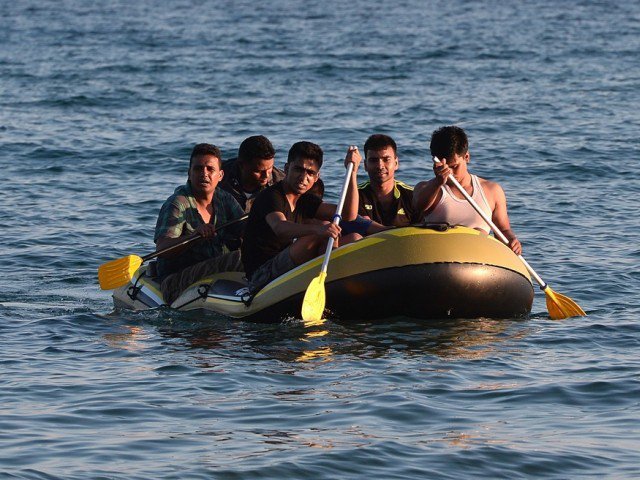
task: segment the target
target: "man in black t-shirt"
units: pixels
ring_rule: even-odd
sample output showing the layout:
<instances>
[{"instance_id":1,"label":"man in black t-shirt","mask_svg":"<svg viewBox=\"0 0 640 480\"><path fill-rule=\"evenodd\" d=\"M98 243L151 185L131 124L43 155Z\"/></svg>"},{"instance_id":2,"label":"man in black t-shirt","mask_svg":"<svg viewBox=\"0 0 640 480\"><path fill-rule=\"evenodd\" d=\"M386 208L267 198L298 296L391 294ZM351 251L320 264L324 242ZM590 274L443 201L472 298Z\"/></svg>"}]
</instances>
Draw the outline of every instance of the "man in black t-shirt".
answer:
<instances>
[{"instance_id":1,"label":"man in black t-shirt","mask_svg":"<svg viewBox=\"0 0 640 480\"><path fill-rule=\"evenodd\" d=\"M309 192L318 179L323 160L323 151L317 144L303 141L294 144L289 151L287 161L284 168L285 176L282 181L268 187L256 197L247 221L242 248L242 256L251 291L255 292L275 278L323 253L329 238L333 238L337 241L341 231L340 227L331 222L336 212L336 205L324 202L317 196ZM344 220L352 220L356 218L358 207L357 182L357 170L362 158L357 147L351 146L345 158L345 166L354 162L354 168L350 179L342 214ZM341 238L342 244L362 238L355 233Z\"/></svg>"}]
</instances>

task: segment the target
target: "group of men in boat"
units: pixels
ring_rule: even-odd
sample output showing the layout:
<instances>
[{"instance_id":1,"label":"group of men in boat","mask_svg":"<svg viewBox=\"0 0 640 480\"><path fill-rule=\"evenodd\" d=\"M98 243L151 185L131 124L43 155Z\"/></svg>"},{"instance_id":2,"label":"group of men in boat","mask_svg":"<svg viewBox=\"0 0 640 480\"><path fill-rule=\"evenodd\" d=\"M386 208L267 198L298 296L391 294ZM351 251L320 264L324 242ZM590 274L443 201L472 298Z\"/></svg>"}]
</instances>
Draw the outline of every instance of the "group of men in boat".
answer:
<instances>
[{"instance_id":1,"label":"group of men in boat","mask_svg":"<svg viewBox=\"0 0 640 480\"><path fill-rule=\"evenodd\" d=\"M394 178L399 162L395 140L384 134L372 134L364 144L364 167L370 179L357 185L357 171L363 159L357 146L349 146L344 161L345 167L353 163L339 226L333 222L337 206L322 200L324 188L320 175L324 151L316 144L306 141L297 142L290 148L283 171L275 167L275 149L269 140L262 135L249 137L240 144L237 157L223 162L220 148L210 144L197 144L191 153L187 183L176 188L160 208L154 239L158 250L176 245L191 235L198 234L202 239L171 250L158 259L157 272L165 302L170 305L184 289L201 278L222 271L245 271L251 292L256 292L270 281L303 263L324 253L329 238L334 238L336 247L389 228L408 226L422 222L469 226L489 233L489 227L458 190L449 185L448 179L451 174L501 230L509 241L509 247L518 255L522 247L510 227L504 191L499 184L470 174L467 169L470 158L467 134L458 126L444 126L433 132L430 145L431 155L441 160L432 167L436 177L419 183L414 188ZM238 221L248 214L247 221Z\"/></svg>"}]
</instances>

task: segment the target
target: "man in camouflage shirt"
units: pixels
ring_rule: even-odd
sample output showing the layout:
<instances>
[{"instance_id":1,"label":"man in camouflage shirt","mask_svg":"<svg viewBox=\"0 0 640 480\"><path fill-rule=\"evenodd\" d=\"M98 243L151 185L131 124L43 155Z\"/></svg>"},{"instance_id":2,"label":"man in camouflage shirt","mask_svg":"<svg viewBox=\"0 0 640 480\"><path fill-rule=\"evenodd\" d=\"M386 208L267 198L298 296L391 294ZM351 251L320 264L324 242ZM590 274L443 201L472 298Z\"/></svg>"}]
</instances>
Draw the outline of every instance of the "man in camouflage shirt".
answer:
<instances>
[{"instance_id":1,"label":"man in camouflage shirt","mask_svg":"<svg viewBox=\"0 0 640 480\"><path fill-rule=\"evenodd\" d=\"M154 240L158 250L173 246L194 234L199 234L202 238L164 254L158 261L158 274L165 303L170 305L184 289L201 278L220 271L243 271L239 250L243 226L241 221L218 231L219 226L243 216L244 212L232 195L216 187L224 175L221 166L221 153L218 147L210 144L197 144L192 151L187 183L176 188L174 193L162 205L156 225Z\"/></svg>"}]
</instances>

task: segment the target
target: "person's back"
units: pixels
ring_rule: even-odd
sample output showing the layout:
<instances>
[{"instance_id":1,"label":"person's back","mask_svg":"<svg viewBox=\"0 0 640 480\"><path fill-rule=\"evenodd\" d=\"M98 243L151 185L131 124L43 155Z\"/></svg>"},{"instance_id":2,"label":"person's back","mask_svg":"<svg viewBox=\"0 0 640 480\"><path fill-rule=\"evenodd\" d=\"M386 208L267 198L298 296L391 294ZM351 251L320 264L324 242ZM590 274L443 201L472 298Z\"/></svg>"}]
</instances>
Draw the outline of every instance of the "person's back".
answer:
<instances>
[{"instance_id":1,"label":"person's back","mask_svg":"<svg viewBox=\"0 0 640 480\"><path fill-rule=\"evenodd\" d=\"M225 174L219 186L232 194L245 212L249 212L256 196L268 186L282 180L284 173L274 166L276 150L266 136L258 135L246 138L239 147L237 157L224 161L222 167Z\"/></svg>"}]
</instances>

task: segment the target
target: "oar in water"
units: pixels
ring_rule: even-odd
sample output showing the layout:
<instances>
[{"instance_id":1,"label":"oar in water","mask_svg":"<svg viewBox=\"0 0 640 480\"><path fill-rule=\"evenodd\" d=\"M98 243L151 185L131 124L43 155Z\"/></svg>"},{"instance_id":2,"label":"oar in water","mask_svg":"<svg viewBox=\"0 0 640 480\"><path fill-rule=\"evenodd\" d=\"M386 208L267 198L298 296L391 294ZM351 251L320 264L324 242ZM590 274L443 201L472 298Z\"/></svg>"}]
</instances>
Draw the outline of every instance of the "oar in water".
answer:
<instances>
[{"instance_id":1,"label":"oar in water","mask_svg":"<svg viewBox=\"0 0 640 480\"><path fill-rule=\"evenodd\" d=\"M132 280L134 274L143 262L174 250L188 244L201 238L200 234L195 234L174 245L152 253L142 257L135 255L130 255L104 263L98 268L98 278L101 289L106 290L116 289ZM249 216L246 214L236 219L228 222L215 229L216 231L244 220Z\"/></svg>"},{"instance_id":2,"label":"oar in water","mask_svg":"<svg viewBox=\"0 0 640 480\"><path fill-rule=\"evenodd\" d=\"M303 300L302 309L302 317L304 321L313 324L321 321L324 310L326 298L324 285L327 274L328 265L334 242L334 238L330 238L328 242L323 261L319 275L312 280L307 289ZM334 216L333 223L338 225L345 200L350 180L354 165L353 163L349 163L341 194L337 208Z\"/></svg>"},{"instance_id":3,"label":"oar in water","mask_svg":"<svg viewBox=\"0 0 640 480\"><path fill-rule=\"evenodd\" d=\"M575 316L587 316L583 310L575 301L568 297L553 291L542 279L522 256L518 254L518 257L540 286L546 297L546 305L551 319L557 320ZM486 213L478 205L454 177L451 173L447 179L457 188L476 211L491 228L496 236L508 246L509 242L505 235L501 232ZM433 157L434 163L441 163L437 157Z\"/></svg>"}]
</instances>

